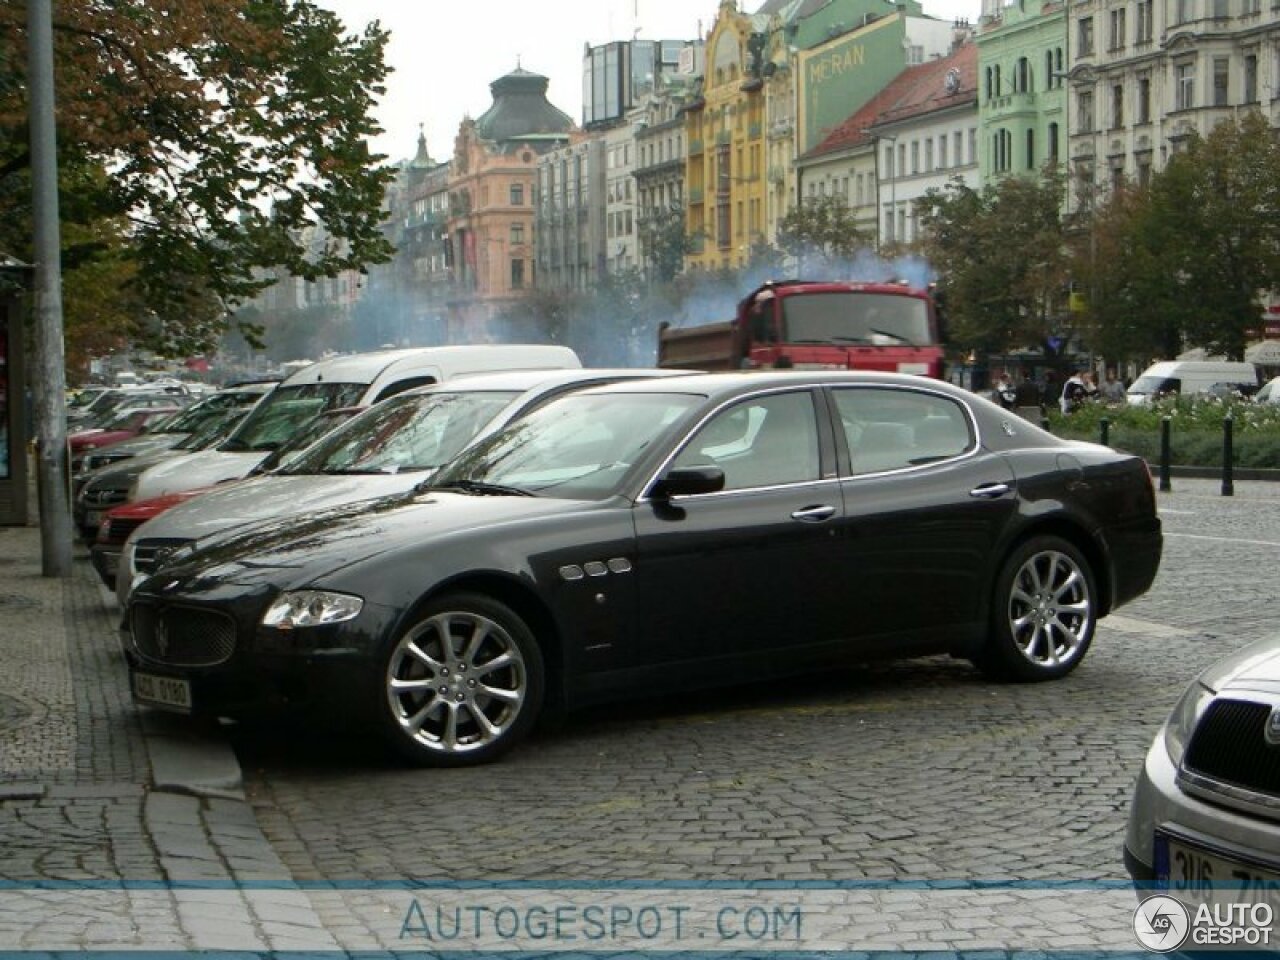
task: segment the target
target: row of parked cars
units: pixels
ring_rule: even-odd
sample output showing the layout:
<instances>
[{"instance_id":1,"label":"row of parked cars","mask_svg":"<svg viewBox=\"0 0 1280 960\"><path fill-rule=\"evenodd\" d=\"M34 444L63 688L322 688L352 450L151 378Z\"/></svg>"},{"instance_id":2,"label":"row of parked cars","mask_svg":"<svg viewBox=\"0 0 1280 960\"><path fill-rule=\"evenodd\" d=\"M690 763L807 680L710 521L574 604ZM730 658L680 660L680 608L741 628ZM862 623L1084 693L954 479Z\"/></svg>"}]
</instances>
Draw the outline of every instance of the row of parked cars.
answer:
<instances>
[{"instance_id":1,"label":"row of parked cars","mask_svg":"<svg viewBox=\"0 0 1280 960\"><path fill-rule=\"evenodd\" d=\"M1000 678L1030 682L1064 677L1082 661L1101 617L1149 589L1163 544L1151 477L1143 461L1095 445L1064 441L980 398L944 383L894 374L791 371L711 375L657 370L586 370L569 351L530 347L462 347L368 355L319 363L226 412L218 428L92 471L82 485L85 528L101 519L95 555L118 591L134 695L143 704L181 712L239 717L272 711L319 712L333 722L368 727L414 763L457 766L491 760L518 743L541 715L600 700L805 671L852 658L949 652ZM1258 654L1199 682L1155 745L1139 794L1127 851L1134 876L1170 879L1191 850L1266 878L1270 859L1240 849L1275 850L1276 825L1237 811L1230 839L1214 843L1208 814L1241 790L1280 796L1275 782L1252 782L1275 734L1280 703L1252 678L1276 659ZM1230 728L1251 753L1214 760L1218 747L1194 748L1217 715L1214 702L1253 701L1249 718Z\"/></svg>"}]
</instances>

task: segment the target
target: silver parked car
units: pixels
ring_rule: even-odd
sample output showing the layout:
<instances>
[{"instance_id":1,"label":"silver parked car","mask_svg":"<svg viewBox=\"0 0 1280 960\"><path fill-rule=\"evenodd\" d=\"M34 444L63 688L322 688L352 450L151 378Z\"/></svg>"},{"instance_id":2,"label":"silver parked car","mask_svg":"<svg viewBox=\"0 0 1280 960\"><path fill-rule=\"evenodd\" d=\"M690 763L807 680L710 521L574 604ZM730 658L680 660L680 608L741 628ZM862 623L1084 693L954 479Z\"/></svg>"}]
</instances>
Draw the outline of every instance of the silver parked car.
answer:
<instances>
[{"instance_id":1,"label":"silver parked car","mask_svg":"<svg viewBox=\"0 0 1280 960\"><path fill-rule=\"evenodd\" d=\"M1132 800L1124 853L1127 870L1136 882L1166 889L1189 907L1218 902L1267 900L1280 917L1280 638L1253 644L1211 666L1188 687L1150 748Z\"/></svg>"}]
</instances>

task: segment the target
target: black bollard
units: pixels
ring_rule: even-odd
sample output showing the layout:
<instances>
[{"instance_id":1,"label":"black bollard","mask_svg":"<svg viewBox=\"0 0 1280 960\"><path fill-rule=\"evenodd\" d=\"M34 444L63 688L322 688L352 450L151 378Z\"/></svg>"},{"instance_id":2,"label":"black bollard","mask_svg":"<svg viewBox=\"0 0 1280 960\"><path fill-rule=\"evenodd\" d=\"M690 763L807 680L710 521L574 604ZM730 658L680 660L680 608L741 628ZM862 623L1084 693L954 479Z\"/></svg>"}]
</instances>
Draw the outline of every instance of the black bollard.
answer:
<instances>
[{"instance_id":1,"label":"black bollard","mask_svg":"<svg viewBox=\"0 0 1280 960\"><path fill-rule=\"evenodd\" d=\"M1233 419L1231 415L1227 415L1223 421L1223 464L1221 496L1234 496L1233 473Z\"/></svg>"},{"instance_id":2,"label":"black bollard","mask_svg":"<svg viewBox=\"0 0 1280 960\"><path fill-rule=\"evenodd\" d=\"M1040 421L1040 425L1042 429L1049 433L1051 426L1050 419L1046 416L1042 416Z\"/></svg>"},{"instance_id":3,"label":"black bollard","mask_svg":"<svg viewBox=\"0 0 1280 960\"><path fill-rule=\"evenodd\" d=\"M1110 423L1108 418L1104 417L1100 419L1100 443L1104 446L1109 446L1109 431Z\"/></svg>"},{"instance_id":4,"label":"black bollard","mask_svg":"<svg viewBox=\"0 0 1280 960\"><path fill-rule=\"evenodd\" d=\"M1163 416L1161 426L1161 441L1159 471L1160 476L1159 485L1159 490L1163 492L1171 491L1171 471L1170 467L1171 449L1170 437L1171 431L1171 416Z\"/></svg>"}]
</instances>

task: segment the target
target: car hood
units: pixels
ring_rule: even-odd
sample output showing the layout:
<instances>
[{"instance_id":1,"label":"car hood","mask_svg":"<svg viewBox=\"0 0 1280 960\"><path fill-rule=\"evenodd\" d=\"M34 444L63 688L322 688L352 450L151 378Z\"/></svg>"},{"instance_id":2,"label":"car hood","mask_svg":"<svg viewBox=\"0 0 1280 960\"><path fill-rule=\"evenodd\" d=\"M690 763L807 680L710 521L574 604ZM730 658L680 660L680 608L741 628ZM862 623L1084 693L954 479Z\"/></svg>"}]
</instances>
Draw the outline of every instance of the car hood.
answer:
<instances>
[{"instance_id":1,"label":"car hood","mask_svg":"<svg viewBox=\"0 0 1280 960\"><path fill-rule=\"evenodd\" d=\"M128 489L142 472L150 468L185 455L180 452L166 449L138 455L119 463L110 464L95 469L89 472L86 487L95 490L118 489Z\"/></svg>"},{"instance_id":2,"label":"car hood","mask_svg":"<svg viewBox=\"0 0 1280 960\"><path fill-rule=\"evenodd\" d=\"M217 450L206 450L170 459L146 470L137 477L135 499L143 499L213 485L222 481L244 477L260 462L267 457L269 451L241 452L228 452Z\"/></svg>"},{"instance_id":3,"label":"car hood","mask_svg":"<svg viewBox=\"0 0 1280 960\"><path fill-rule=\"evenodd\" d=\"M1217 693L1232 688L1262 689L1280 692L1280 637L1256 642L1217 662L1201 675L1200 683Z\"/></svg>"},{"instance_id":4,"label":"car hood","mask_svg":"<svg viewBox=\"0 0 1280 960\"><path fill-rule=\"evenodd\" d=\"M282 589L296 588L373 557L482 528L491 537L494 526L581 510L582 501L529 497L471 495L439 491L414 492L357 502L299 516L260 523L216 537L187 556L180 555L154 577L164 591L201 592L229 585L248 587L270 585Z\"/></svg>"},{"instance_id":5,"label":"car hood","mask_svg":"<svg viewBox=\"0 0 1280 960\"><path fill-rule=\"evenodd\" d=\"M281 518L408 491L425 476L420 472L398 474L358 475L269 475L211 490L161 513L139 533L139 537L180 538L199 539L235 527L262 520Z\"/></svg>"}]
</instances>

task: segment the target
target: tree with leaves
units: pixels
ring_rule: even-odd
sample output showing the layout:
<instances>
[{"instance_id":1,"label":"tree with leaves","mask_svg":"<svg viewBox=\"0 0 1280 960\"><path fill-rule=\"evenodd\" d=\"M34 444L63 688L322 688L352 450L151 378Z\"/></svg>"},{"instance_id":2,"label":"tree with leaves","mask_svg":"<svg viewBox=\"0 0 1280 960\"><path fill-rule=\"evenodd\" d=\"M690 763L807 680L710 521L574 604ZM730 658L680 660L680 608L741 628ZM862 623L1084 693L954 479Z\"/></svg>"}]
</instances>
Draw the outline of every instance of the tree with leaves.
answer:
<instances>
[{"instance_id":1,"label":"tree with leaves","mask_svg":"<svg viewBox=\"0 0 1280 960\"><path fill-rule=\"evenodd\" d=\"M829 271L833 267L849 263L859 251L871 246L871 239L858 227L856 215L841 196L833 194L806 198L803 202L792 207L780 222L778 228L778 245L787 254L796 260L800 275L805 275L806 271Z\"/></svg>"},{"instance_id":2,"label":"tree with leaves","mask_svg":"<svg viewBox=\"0 0 1280 960\"><path fill-rule=\"evenodd\" d=\"M1184 150L1176 153L1152 182L1149 211L1143 226L1142 240L1150 255L1150 263L1159 268L1159 298L1156 302L1169 323L1181 331L1185 345L1203 347L1211 354L1242 360L1250 331L1258 328L1263 310L1261 292L1280 286L1280 147L1266 118L1255 110L1242 118L1221 121L1206 138L1192 134Z\"/></svg>"},{"instance_id":3,"label":"tree with leaves","mask_svg":"<svg viewBox=\"0 0 1280 960\"><path fill-rule=\"evenodd\" d=\"M938 273L940 285L945 292L952 345L965 352L1000 353L1039 345L1047 358L1055 358L1074 331L1070 317L1062 311L1067 275L1066 226L1061 215L1064 181L1061 173L1047 167L1038 178L1009 177L976 191L955 179L943 190L932 189L915 205L922 226L921 248Z\"/></svg>"},{"instance_id":4,"label":"tree with leaves","mask_svg":"<svg viewBox=\"0 0 1280 960\"><path fill-rule=\"evenodd\" d=\"M695 240L686 233L685 209L676 203L666 207L655 207L644 210L639 217L637 225L642 253L651 281L655 283L668 283L682 271L685 256L694 251Z\"/></svg>"},{"instance_id":5,"label":"tree with leaves","mask_svg":"<svg viewBox=\"0 0 1280 960\"><path fill-rule=\"evenodd\" d=\"M86 289L95 271L114 266L102 296L114 299L130 316L109 319L123 333L146 333L170 354L206 349L216 342L230 308L266 285L273 269L311 280L388 258L390 249L380 230L382 194L392 172L368 151L367 137L380 131L370 117L374 100L383 90L385 33L375 22L358 35L346 35L337 16L303 0L113 0L62 0L56 7L54 27L62 207L68 223L64 255L68 289ZM0 250L29 258L30 206L24 11L19 4L0 5ZM74 295L67 299L68 334L98 327ZM306 228L319 226L330 240L320 251L310 250L300 241Z\"/></svg>"}]
</instances>

